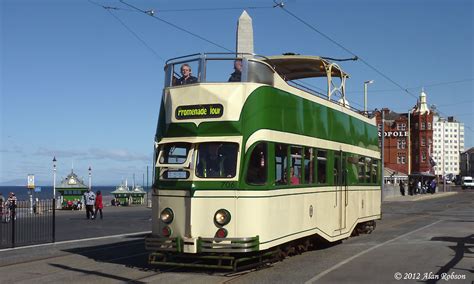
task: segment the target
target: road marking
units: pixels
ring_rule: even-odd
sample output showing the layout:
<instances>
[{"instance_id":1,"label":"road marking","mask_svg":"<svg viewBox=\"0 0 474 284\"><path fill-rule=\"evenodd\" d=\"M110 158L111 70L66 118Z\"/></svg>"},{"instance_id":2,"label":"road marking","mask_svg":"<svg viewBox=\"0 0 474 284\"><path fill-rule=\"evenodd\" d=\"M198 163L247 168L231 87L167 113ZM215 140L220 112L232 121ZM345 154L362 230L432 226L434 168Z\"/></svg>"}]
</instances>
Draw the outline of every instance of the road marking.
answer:
<instances>
[{"instance_id":1,"label":"road marking","mask_svg":"<svg viewBox=\"0 0 474 284\"><path fill-rule=\"evenodd\" d=\"M131 236L146 234L148 234L152 232L150 231L142 231L144 232L139 232L133 233L114 235L106 236L90 238L73 240L63 241L52 243L48 243L35 245L16 247L14 248L0 249L0 252L10 251L15 250L38 247L54 245L58 245L70 243L84 242L87 241L98 240L112 238L117 238Z\"/></svg>"},{"instance_id":2,"label":"road marking","mask_svg":"<svg viewBox=\"0 0 474 284\"><path fill-rule=\"evenodd\" d=\"M443 221L444 220L438 220L438 221L404 234L393 239L387 241L365 250L349 258L322 272L305 282L305 284L313 283L321 278L327 274L346 264L356 258L369 252L382 246L392 242L409 235L425 229Z\"/></svg>"}]
</instances>

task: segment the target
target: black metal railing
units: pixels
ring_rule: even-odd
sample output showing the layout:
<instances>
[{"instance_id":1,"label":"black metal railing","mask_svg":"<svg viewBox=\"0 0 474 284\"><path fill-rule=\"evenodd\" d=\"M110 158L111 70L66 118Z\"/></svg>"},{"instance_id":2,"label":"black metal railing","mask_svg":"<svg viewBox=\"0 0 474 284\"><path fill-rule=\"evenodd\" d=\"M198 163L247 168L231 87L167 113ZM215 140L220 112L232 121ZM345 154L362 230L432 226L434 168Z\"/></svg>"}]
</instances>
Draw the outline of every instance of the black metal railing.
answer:
<instances>
[{"instance_id":1,"label":"black metal railing","mask_svg":"<svg viewBox=\"0 0 474 284\"><path fill-rule=\"evenodd\" d=\"M17 201L13 204L7 202L1 205L0 240L0 248L7 248L53 242L55 241L55 200L38 200L31 202L29 200L21 201Z\"/></svg>"}]
</instances>

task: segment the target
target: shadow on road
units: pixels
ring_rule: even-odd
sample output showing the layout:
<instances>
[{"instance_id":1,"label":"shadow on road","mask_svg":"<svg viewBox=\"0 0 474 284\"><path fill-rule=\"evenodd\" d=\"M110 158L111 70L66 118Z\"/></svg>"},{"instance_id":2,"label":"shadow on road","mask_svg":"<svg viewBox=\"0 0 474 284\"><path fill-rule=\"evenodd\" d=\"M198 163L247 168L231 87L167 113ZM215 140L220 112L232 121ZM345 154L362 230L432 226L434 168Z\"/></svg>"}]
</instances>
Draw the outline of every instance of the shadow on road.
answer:
<instances>
[{"instance_id":1,"label":"shadow on road","mask_svg":"<svg viewBox=\"0 0 474 284\"><path fill-rule=\"evenodd\" d=\"M472 254L474 253L470 250L474 248L473 243L474 245L474 234L464 237L452 237L446 236L438 237L434 237L430 240L435 241L440 241L445 242L456 243L456 246L447 246L455 252L455 254L452 259L439 269L436 273L436 275L442 275L443 273L447 273L459 263L465 256L465 254ZM431 284L437 283L439 279L438 280L433 279L425 282ZM470 269L469 272L474 274L474 269Z\"/></svg>"},{"instance_id":2,"label":"shadow on road","mask_svg":"<svg viewBox=\"0 0 474 284\"><path fill-rule=\"evenodd\" d=\"M82 269L72 267L65 265L49 263L51 264L48 264L54 267L66 270L71 271L83 273L87 275L93 275L101 277L115 280L122 281L129 283L144 283L146 282L134 281L133 280L127 278L109 274L100 272L98 271Z\"/></svg>"}]
</instances>

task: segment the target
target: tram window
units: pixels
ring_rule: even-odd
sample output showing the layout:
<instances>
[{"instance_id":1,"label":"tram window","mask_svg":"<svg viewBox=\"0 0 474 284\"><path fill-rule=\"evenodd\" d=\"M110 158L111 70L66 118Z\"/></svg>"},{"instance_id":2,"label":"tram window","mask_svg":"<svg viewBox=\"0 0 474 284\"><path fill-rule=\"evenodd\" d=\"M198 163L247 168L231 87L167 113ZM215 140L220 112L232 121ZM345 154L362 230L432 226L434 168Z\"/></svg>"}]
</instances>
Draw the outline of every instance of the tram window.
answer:
<instances>
[{"instance_id":1,"label":"tram window","mask_svg":"<svg viewBox=\"0 0 474 284\"><path fill-rule=\"evenodd\" d=\"M365 176L366 180L367 183L371 183L371 171L372 159L370 158L365 158L365 162L366 164L365 166L366 172Z\"/></svg>"},{"instance_id":2,"label":"tram window","mask_svg":"<svg viewBox=\"0 0 474 284\"><path fill-rule=\"evenodd\" d=\"M293 185L301 184L300 183L302 175L302 152L303 148L301 147L291 146L290 152L291 154L291 160L290 179L290 183Z\"/></svg>"},{"instance_id":3,"label":"tram window","mask_svg":"<svg viewBox=\"0 0 474 284\"><path fill-rule=\"evenodd\" d=\"M314 150L315 149L306 147L305 149L304 162L304 174L305 172L304 179L304 183L307 184L312 184L316 181L315 174L315 163Z\"/></svg>"},{"instance_id":4,"label":"tram window","mask_svg":"<svg viewBox=\"0 0 474 284\"><path fill-rule=\"evenodd\" d=\"M206 82L228 82L229 78L234 71L234 59L228 60L218 59L220 60L214 59L207 59L206 62Z\"/></svg>"},{"instance_id":5,"label":"tram window","mask_svg":"<svg viewBox=\"0 0 474 284\"><path fill-rule=\"evenodd\" d=\"M281 144L276 144L275 147L275 184L278 185L283 185L287 184L286 174L287 168L287 145Z\"/></svg>"},{"instance_id":6,"label":"tram window","mask_svg":"<svg viewBox=\"0 0 474 284\"><path fill-rule=\"evenodd\" d=\"M372 165L372 172L371 170L372 176L372 183L377 183L378 179L378 162L377 160L373 160Z\"/></svg>"},{"instance_id":7,"label":"tram window","mask_svg":"<svg viewBox=\"0 0 474 284\"><path fill-rule=\"evenodd\" d=\"M198 151L196 171L196 175L201 178L231 178L235 177L236 173L238 146L238 144L236 143L208 142L210 143L201 143L198 147Z\"/></svg>"},{"instance_id":8,"label":"tram window","mask_svg":"<svg viewBox=\"0 0 474 284\"><path fill-rule=\"evenodd\" d=\"M250 60L248 62L248 80L249 82L260 83L264 84L273 85L273 72L269 67L262 63Z\"/></svg>"},{"instance_id":9,"label":"tram window","mask_svg":"<svg viewBox=\"0 0 474 284\"><path fill-rule=\"evenodd\" d=\"M182 164L186 161L191 145L190 143L171 143L167 144L163 144L161 154L159 161L162 164Z\"/></svg>"},{"instance_id":10,"label":"tram window","mask_svg":"<svg viewBox=\"0 0 474 284\"><path fill-rule=\"evenodd\" d=\"M327 154L327 153L328 152L319 150L318 152L317 150L317 171L318 183L322 183L323 184L327 182L326 175Z\"/></svg>"},{"instance_id":11,"label":"tram window","mask_svg":"<svg viewBox=\"0 0 474 284\"><path fill-rule=\"evenodd\" d=\"M169 71L173 73L171 74L169 79L172 86L177 86L191 84L200 82L201 78L199 62L198 60L193 60L195 61L191 61L174 64L172 70Z\"/></svg>"},{"instance_id":12,"label":"tram window","mask_svg":"<svg viewBox=\"0 0 474 284\"><path fill-rule=\"evenodd\" d=\"M257 145L252 152L249 163L247 172L247 176L246 180L248 184L253 184L258 185L265 184L267 177L267 143L263 142Z\"/></svg>"},{"instance_id":13,"label":"tram window","mask_svg":"<svg viewBox=\"0 0 474 284\"><path fill-rule=\"evenodd\" d=\"M365 165L366 167L365 161L365 157L361 157L359 158L358 167L358 177L359 183L365 183Z\"/></svg>"},{"instance_id":14,"label":"tram window","mask_svg":"<svg viewBox=\"0 0 474 284\"><path fill-rule=\"evenodd\" d=\"M340 158L339 156L335 156L334 160L333 171L333 181L334 185L339 185L341 184L340 177Z\"/></svg>"}]
</instances>

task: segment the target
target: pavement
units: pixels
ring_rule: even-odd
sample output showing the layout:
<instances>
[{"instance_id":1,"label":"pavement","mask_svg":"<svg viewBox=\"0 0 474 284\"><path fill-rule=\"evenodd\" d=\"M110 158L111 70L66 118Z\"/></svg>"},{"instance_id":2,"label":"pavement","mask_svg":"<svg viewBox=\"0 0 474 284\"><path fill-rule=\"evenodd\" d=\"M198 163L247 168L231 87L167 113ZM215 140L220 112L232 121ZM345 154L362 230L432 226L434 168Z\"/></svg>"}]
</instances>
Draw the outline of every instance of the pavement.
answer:
<instances>
[{"instance_id":1,"label":"pavement","mask_svg":"<svg viewBox=\"0 0 474 284\"><path fill-rule=\"evenodd\" d=\"M457 194L459 193L456 191L452 191L450 192L439 192L432 194L422 194L399 196L394 196L388 197L384 200L387 202L396 202L415 201L419 201L431 199L441 198Z\"/></svg>"}]
</instances>

